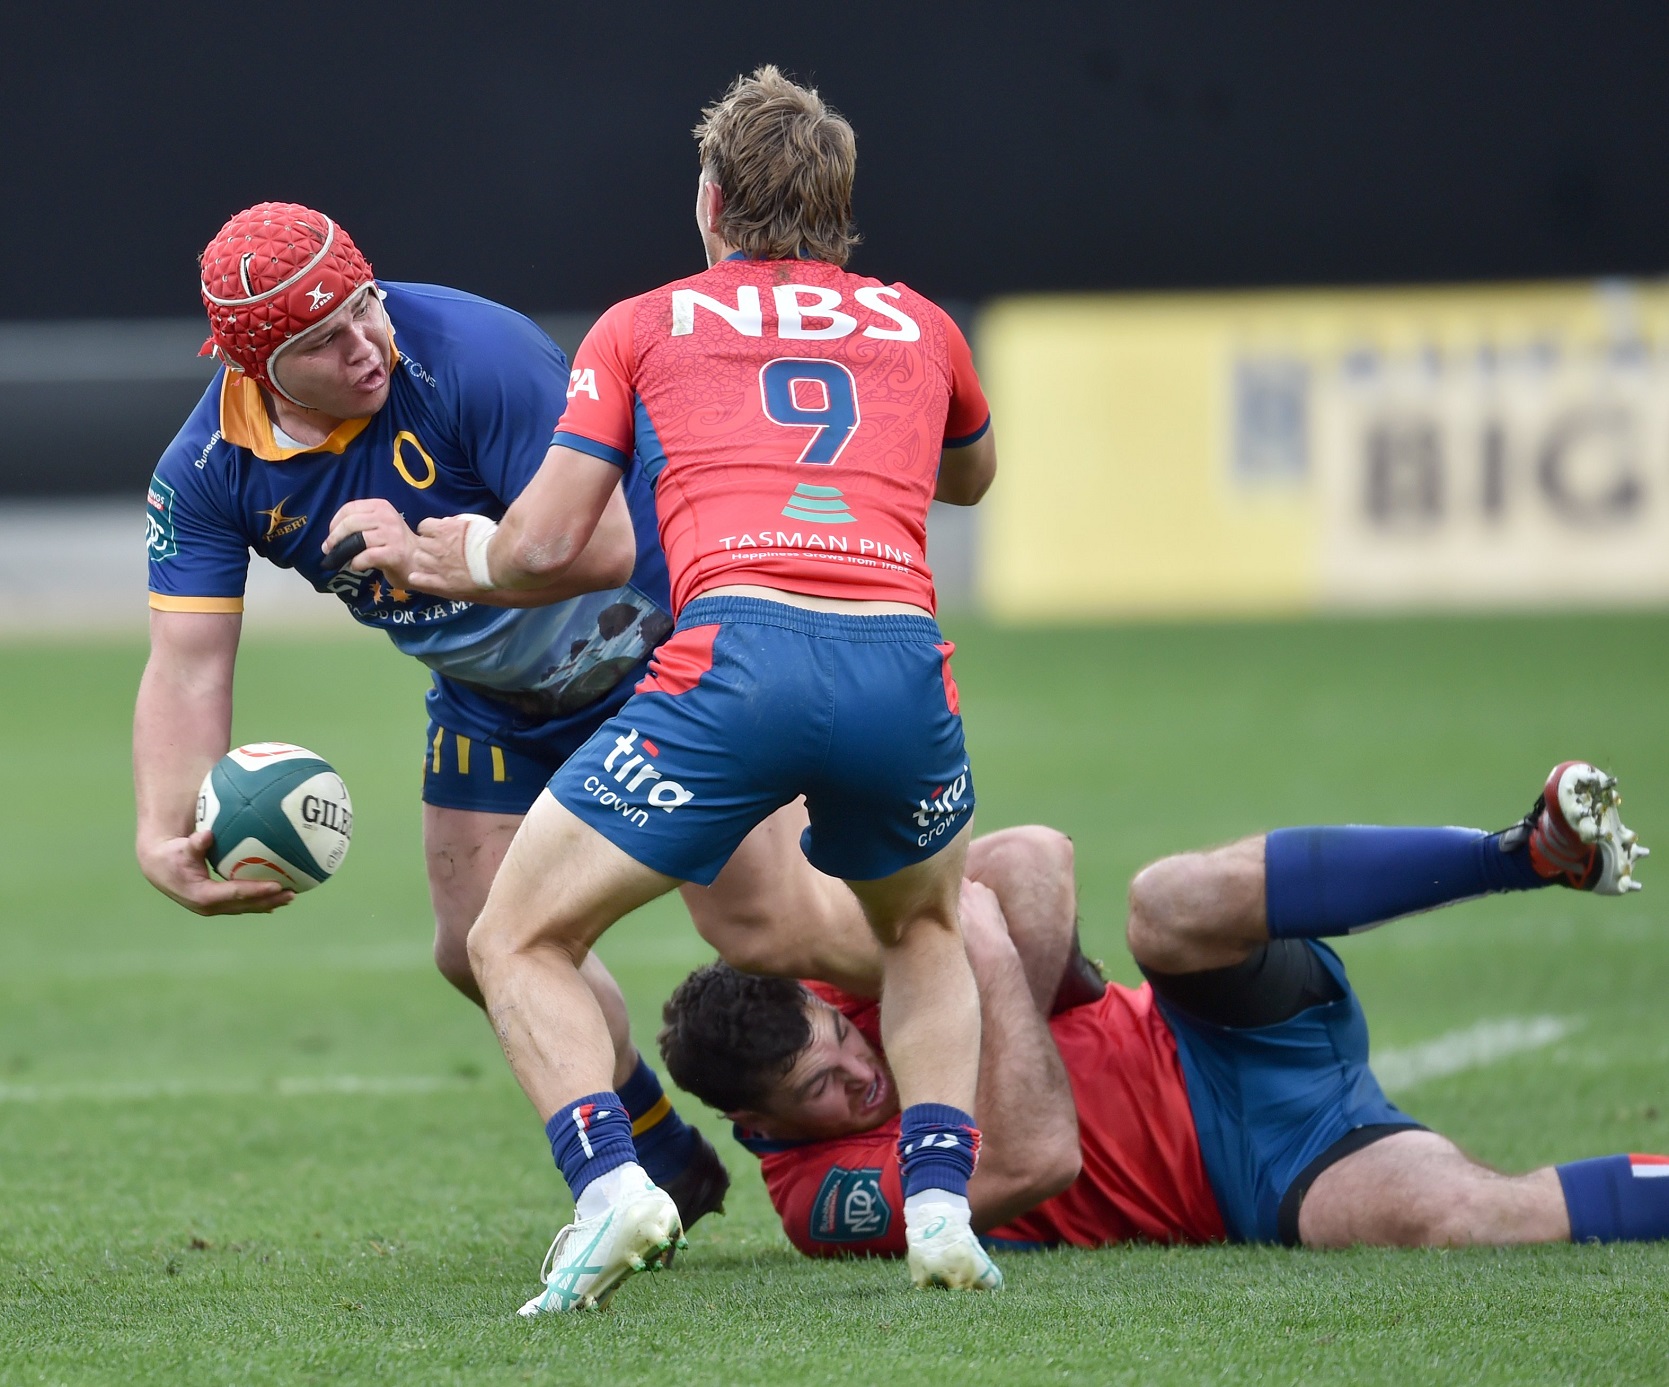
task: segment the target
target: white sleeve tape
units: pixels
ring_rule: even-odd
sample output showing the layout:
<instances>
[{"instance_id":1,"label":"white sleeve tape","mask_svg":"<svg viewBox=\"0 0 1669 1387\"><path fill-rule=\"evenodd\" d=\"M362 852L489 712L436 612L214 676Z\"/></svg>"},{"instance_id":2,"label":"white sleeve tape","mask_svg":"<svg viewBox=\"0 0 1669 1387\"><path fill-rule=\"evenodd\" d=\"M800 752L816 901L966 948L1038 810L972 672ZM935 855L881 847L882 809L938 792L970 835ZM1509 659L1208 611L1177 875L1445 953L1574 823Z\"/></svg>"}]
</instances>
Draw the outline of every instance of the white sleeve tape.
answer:
<instances>
[{"instance_id":1,"label":"white sleeve tape","mask_svg":"<svg viewBox=\"0 0 1669 1387\"><path fill-rule=\"evenodd\" d=\"M491 541L498 528L498 523L480 515L469 515L464 545L466 562L472 581L482 590L492 590L496 586L492 579L488 557L488 549Z\"/></svg>"}]
</instances>

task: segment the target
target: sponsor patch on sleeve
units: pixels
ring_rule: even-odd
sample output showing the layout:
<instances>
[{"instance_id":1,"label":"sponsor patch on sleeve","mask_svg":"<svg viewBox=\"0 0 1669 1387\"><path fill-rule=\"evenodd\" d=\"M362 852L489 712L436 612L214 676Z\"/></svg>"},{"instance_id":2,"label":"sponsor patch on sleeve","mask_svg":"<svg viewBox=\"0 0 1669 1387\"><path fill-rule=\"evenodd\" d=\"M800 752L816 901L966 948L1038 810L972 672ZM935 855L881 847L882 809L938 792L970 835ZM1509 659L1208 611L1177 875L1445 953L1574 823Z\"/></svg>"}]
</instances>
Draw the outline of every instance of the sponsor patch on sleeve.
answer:
<instances>
[{"instance_id":1,"label":"sponsor patch on sleeve","mask_svg":"<svg viewBox=\"0 0 1669 1387\"><path fill-rule=\"evenodd\" d=\"M146 542L148 556L151 561L163 561L178 553L173 512L175 490L154 475L148 486L146 517L147 521Z\"/></svg>"},{"instance_id":2,"label":"sponsor patch on sleeve","mask_svg":"<svg viewBox=\"0 0 1669 1387\"><path fill-rule=\"evenodd\" d=\"M825 1176L812 1209L809 1232L812 1240L836 1243L866 1241L883 1238L890 1227L892 1211L883 1194L880 1168L846 1169L836 1165Z\"/></svg>"}]
</instances>

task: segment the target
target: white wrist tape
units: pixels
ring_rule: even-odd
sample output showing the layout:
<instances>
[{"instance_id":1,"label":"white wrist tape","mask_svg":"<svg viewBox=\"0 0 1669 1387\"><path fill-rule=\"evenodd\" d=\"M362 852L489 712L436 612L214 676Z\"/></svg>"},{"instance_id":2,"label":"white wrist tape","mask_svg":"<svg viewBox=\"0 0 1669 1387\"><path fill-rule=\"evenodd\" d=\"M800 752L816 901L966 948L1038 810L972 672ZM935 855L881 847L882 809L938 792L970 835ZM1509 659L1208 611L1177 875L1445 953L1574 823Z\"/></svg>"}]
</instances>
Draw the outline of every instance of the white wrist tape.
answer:
<instances>
[{"instance_id":1,"label":"white wrist tape","mask_svg":"<svg viewBox=\"0 0 1669 1387\"><path fill-rule=\"evenodd\" d=\"M466 562L472 581L482 590L493 590L496 586L491 575L488 557L488 549L491 541L498 528L498 523L479 515L468 515L464 545Z\"/></svg>"}]
</instances>

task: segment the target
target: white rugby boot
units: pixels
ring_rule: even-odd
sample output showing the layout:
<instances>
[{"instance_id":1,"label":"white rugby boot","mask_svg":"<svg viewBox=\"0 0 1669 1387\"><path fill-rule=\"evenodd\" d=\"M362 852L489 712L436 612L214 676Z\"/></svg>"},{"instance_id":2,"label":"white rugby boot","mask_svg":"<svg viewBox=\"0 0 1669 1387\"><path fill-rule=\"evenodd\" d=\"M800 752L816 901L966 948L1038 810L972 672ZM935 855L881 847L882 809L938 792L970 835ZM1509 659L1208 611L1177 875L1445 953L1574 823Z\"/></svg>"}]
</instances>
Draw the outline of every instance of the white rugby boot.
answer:
<instances>
[{"instance_id":1,"label":"white rugby boot","mask_svg":"<svg viewBox=\"0 0 1669 1387\"><path fill-rule=\"evenodd\" d=\"M658 1267L685 1244L677 1209L671 1197L647 1179L641 1188L626 1193L604 1211L588 1219L579 1219L560 1230L547 1253L540 1273L546 1289L520 1308L520 1316L604 1308L622 1283L631 1275Z\"/></svg>"},{"instance_id":2,"label":"white rugby boot","mask_svg":"<svg viewBox=\"0 0 1669 1387\"><path fill-rule=\"evenodd\" d=\"M1650 855L1648 849L1638 844L1637 835L1621 822L1618 810L1621 800L1616 778L1582 761L1561 762L1549 774L1542 794L1523 821L1503 835L1503 846L1510 850L1527 840L1532 865L1543 878L1557 878L1569 887L1605 895L1623 895L1642 888L1632 875L1636 863Z\"/></svg>"},{"instance_id":3,"label":"white rugby boot","mask_svg":"<svg viewBox=\"0 0 1669 1387\"><path fill-rule=\"evenodd\" d=\"M964 1214L952 1206L927 1205L918 1211L919 1226L906 1225L907 1263L914 1286L921 1288L939 1287L958 1290L1000 1290L1003 1285L1003 1276L971 1228Z\"/></svg>"}]
</instances>

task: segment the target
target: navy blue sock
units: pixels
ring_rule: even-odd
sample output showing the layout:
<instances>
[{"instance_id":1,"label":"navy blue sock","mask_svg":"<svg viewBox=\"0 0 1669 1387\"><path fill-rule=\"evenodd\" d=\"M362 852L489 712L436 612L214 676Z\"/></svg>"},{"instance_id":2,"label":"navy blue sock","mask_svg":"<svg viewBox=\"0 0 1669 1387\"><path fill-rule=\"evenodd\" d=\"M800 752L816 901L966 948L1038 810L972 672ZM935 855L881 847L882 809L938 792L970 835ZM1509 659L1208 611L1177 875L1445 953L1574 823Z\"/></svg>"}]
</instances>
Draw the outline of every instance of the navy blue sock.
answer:
<instances>
[{"instance_id":1,"label":"navy blue sock","mask_svg":"<svg viewBox=\"0 0 1669 1387\"><path fill-rule=\"evenodd\" d=\"M637 1159L632 1139L631 1122L619 1097L614 1092L598 1092L565 1105L544 1125L554 1158L576 1200L588 1184L609 1171Z\"/></svg>"},{"instance_id":2,"label":"navy blue sock","mask_svg":"<svg viewBox=\"0 0 1669 1387\"><path fill-rule=\"evenodd\" d=\"M1508 853L1501 848L1501 836L1464 828L1334 826L1280 829L1266 835L1267 930L1272 938L1335 936L1461 900L1497 892L1534 889L1554 884L1534 871L1526 845Z\"/></svg>"},{"instance_id":3,"label":"navy blue sock","mask_svg":"<svg viewBox=\"0 0 1669 1387\"><path fill-rule=\"evenodd\" d=\"M639 1162L654 1182L663 1186L687 1167L696 1142L696 1135L673 1108L656 1074L640 1056L636 1070L617 1092L632 1121L632 1138Z\"/></svg>"},{"instance_id":4,"label":"navy blue sock","mask_svg":"<svg viewBox=\"0 0 1669 1387\"><path fill-rule=\"evenodd\" d=\"M924 1189L938 1189L965 1197L968 1182L977 1162L980 1134L970 1115L952 1106L937 1104L916 1104L903 1110L898 1148L902 1169L903 1192L906 1198Z\"/></svg>"},{"instance_id":5,"label":"navy blue sock","mask_svg":"<svg viewBox=\"0 0 1669 1387\"><path fill-rule=\"evenodd\" d=\"M1567 1205L1573 1242L1651 1241L1669 1238L1669 1156L1619 1154L1556 1166Z\"/></svg>"}]
</instances>

